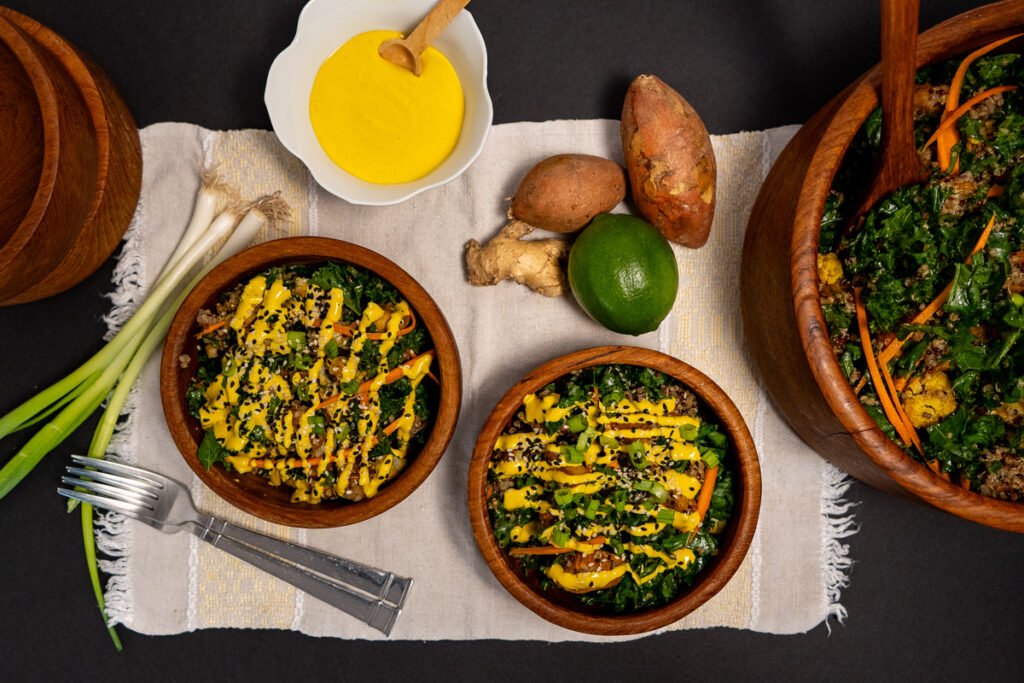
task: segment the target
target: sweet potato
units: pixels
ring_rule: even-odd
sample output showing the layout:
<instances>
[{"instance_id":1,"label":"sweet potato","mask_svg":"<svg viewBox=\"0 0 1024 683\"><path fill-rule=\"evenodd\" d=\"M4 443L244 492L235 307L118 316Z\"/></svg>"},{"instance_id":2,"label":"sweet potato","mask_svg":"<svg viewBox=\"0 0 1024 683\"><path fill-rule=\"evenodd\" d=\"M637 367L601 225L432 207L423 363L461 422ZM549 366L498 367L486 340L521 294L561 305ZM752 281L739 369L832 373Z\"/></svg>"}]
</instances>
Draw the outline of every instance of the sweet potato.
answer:
<instances>
[{"instance_id":1,"label":"sweet potato","mask_svg":"<svg viewBox=\"0 0 1024 683\"><path fill-rule=\"evenodd\" d=\"M626 186L625 172L617 163L601 157L581 154L562 154L547 158L535 165L522 179L512 201L510 217L549 231L564 233L574 232L582 228L597 214L610 211L625 198Z\"/></svg>"},{"instance_id":2,"label":"sweet potato","mask_svg":"<svg viewBox=\"0 0 1024 683\"><path fill-rule=\"evenodd\" d=\"M697 248L704 245L708 239L714 213L716 184L716 163L708 132L695 110L680 94L655 76L641 75L632 82L626 94L621 120L621 134L625 161L634 200L641 214L670 240L688 247Z\"/></svg>"}]
</instances>

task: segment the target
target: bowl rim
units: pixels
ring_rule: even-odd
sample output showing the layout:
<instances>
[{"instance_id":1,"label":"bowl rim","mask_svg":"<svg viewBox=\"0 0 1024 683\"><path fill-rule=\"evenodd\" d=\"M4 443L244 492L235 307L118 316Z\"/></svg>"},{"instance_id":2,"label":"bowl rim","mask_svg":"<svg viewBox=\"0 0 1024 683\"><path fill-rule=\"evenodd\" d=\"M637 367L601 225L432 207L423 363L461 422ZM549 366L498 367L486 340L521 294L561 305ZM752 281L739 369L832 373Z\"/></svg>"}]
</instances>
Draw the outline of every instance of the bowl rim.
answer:
<instances>
[{"instance_id":1,"label":"bowl rim","mask_svg":"<svg viewBox=\"0 0 1024 683\"><path fill-rule=\"evenodd\" d=\"M746 555L757 526L761 499L761 478L759 460L753 440L740 413L731 399L712 379L683 361L663 353L640 347L616 345L587 348L556 357L535 368L507 391L494 408L480 432L473 451L468 476L468 508L474 538L490 570L505 589L531 611L554 624L576 631L598 635L624 635L648 632L675 622L699 607L720 591L736 572ZM522 397L573 371L591 366L612 364L650 367L669 375L689 388L711 409L726 428L732 441L735 460L734 471L740 483L736 490L736 506L718 554L711 565L702 571L693 585L667 604L633 613L620 615L596 614L573 609L552 600L526 583L512 567L508 556L497 544L486 509L487 468L495 440L521 405Z\"/></svg>"},{"instance_id":2,"label":"bowl rim","mask_svg":"<svg viewBox=\"0 0 1024 683\"><path fill-rule=\"evenodd\" d=\"M288 237L257 244L226 260L212 270L193 288L176 313L164 344L160 368L161 399L166 422L174 442L185 461L200 480L222 498L236 507L263 520L294 527L311 528L331 528L355 523L375 516L400 503L425 481L445 453L456 428L461 407L462 384L460 359L455 339L443 314L423 287L397 264L376 252L345 241L324 237ZM429 331L434 342L441 390L433 426L425 444L401 473L375 496L358 502L311 505L278 504L243 490L222 467L206 470L198 461L197 444L189 426L195 420L187 414L185 399L179 383L179 360L198 327L195 321L196 313L217 294L272 265L324 261L329 260L346 262L370 271L394 285L412 306L419 320Z\"/></svg>"},{"instance_id":3,"label":"bowl rim","mask_svg":"<svg viewBox=\"0 0 1024 683\"><path fill-rule=\"evenodd\" d=\"M493 104L487 84L488 58L485 41L471 13L463 8L453 20L453 24L464 25L469 32L473 47L479 48L480 79L472 79L474 88L479 87L481 108L480 114L481 136L474 144L472 151L462 163L446 175L429 180L435 171L413 181L391 185L374 185L375 190L386 187L395 188L394 194L382 197L361 194L358 187L342 189L331 175L339 172L356 182L363 182L329 161L324 163L311 159L290 128L283 125L284 111L293 109L291 102L279 103L278 91L285 76L283 72L288 61L303 48L302 37L316 12L323 6L338 6L337 0L310 0L302 7L291 43L275 57L268 72L264 93L264 103L269 115L272 127L282 145L301 162L320 186L332 194L352 204L372 206L386 206L401 203L425 191L444 185L461 176L483 151L493 122ZM422 15L434 5L433 0L413 0L422 4ZM463 134L468 130L464 119ZM348 0L350 4L360 0Z\"/></svg>"},{"instance_id":4,"label":"bowl rim","mask_svg":"<svg viewBox=\"0 0 1024 683\"><path fill-rule=\"evenodd\" d=\"M92 122L97 156L97 173L94 194L86 216L63 258L41 279L0 303L4 306L30 302L65 291L90 275L109 257L121 240L132 218L141 188L141 146L134 120L113 84L96 64L92 63L73 45L50 28L28 16L7 7L0 7L0 17L20 29L54 60L54 67L62 69L78 89L78 96L84 103ZM117 193L105 191L114 186L121 188Z\"/></svg>"},{"instance_id":5,"label":"bowl rim","mask_svg":"<svg viewBox=\"0 0 1024 683\"><path fill-rule=\"evenodd\" d=\"M797 198L793 232L790 247L793 303L798 332L814 379L830 409L864 453L900 487L939 509L972 521L1009 530L1024 531L1024 504L998 500L963 488L934 474L926 465L909 456L886 436L862 406L846 380L833 352L818 294L817 258L821 218L824 212L827 194L857 131L877 104L880 69L876 66L852 84L832 113L809 162L805 179ZM920 34L916 67L956 56L1000 37L1018 32L1024 25L1024 1L1008 0L988 5L956 16ZM964 38L953 40L954 29L969 18L972 31Z\"/></svg>"},{"instance_id":6,"label":"bowl rim","mask_svg":"<svg viewBox=\"0 0 1024 683\"><path fill-rule=\"evenodd\" d=\"M8 238L0 244L0 273L20 256L37 232L45 217L57 180L60 158L60 137L57 94L44 65L24 32L15 24L0 15L0 41L12 54L21 66L32 85L43 134L42 160L39 178L28 209Z\"/></svg>"}]
</instances>

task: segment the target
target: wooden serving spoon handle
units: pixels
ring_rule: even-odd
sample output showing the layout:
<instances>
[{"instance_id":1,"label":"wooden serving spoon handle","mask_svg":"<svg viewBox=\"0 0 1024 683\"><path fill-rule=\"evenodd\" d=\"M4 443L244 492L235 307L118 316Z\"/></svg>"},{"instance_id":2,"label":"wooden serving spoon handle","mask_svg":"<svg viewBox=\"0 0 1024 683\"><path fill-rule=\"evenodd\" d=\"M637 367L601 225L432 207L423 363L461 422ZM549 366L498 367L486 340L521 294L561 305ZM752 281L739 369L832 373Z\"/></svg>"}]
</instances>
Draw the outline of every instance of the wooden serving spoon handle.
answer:
<instances>
[{"instance_id":1,"label":"wooden serving spoon handle","mask_svg":"<svg viewBox=\"0 0 1024 683\"><path fill-rule=\"evenodd\" d=\"M428 46L432 44L454 18L469 4L470 0L440 0L406 39L406 45L418 58Z\"/></svg>"},{"instance_id":2,"label":"wooden serving spoon handle","mask_svg":"<svg viewBox=\"0 0 1024 683\"><path fill-rule=\"evenodd\" d=\"M919 157L914 140L913 102L916 72L916 53L918 26L919 0L881 0L882 82L881 86L882 124L881 152L875 176L854 217L855 220L873 206L885 195L900 187L920 182L928 175Z\"/></svg>"}]
</instances>

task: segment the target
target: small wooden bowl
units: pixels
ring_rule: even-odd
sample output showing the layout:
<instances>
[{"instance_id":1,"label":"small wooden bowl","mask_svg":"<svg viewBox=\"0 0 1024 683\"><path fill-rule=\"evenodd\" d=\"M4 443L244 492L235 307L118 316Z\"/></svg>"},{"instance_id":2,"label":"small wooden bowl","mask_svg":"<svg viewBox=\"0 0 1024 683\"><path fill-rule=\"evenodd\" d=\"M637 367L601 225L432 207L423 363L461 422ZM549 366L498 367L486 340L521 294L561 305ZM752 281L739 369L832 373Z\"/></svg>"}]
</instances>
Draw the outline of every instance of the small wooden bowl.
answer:
<instances>
[{"instance_id":1,"label":"small wooden bowl","mask_svg":"<svg viewBox=\"0 0 1024 683\"><path fill-rule=\"evenodd\" d=\"M295 527L320 528L343 526L370 518L394 506L410 494L426 479L442 456L454 432L461 405L461 367L456 343L444 316L428 293L406 272L390 260L372 251L343 241L317 237L296 237L265 242L242 252L214 268L190 293L174 317L164 345L160 372L162 402L167 423L174 441L187 463L200 479L217 494L240 509L264 520ZM328 261L346 262L369 270L394 285L415 310L419 321L431 335L436 353L435 373L440 381L440 395L431 431L422 449L411 458L403 472L381 489L376 496L359 502L325 501L317 505L290 502L291 488L271 486L266 480L253 474L241 475L216 466L207 471L197 459L197 448L204 435L198 421L188 415L186 391L197 365L196 316L200 310L212 306L220 293L272 266ZM179 361L183 354L192 359L185 368Z\"/></svg>"},{"instance_id":2,"label":"small wooden bowl","mask_svg":"<svg viewBox=\"0 0 1024 683\"><path fill-rule=\"evenodd\" d=\"M876 67L833 99L806 124L786 147L768 176L753 207L743 251L741 295L746 337L770 394L794 430L821 455L860 480L882 490L909 496L966 519L1000 528L1024 533L1024 505L997 500L967 491L937 476L890 441L864 410L846 380L833 353L818 296L817 254L820 222L828 192L845 153L859 128L877 105L880 70ZM966 12L921 34L916 58L918 67L950 58L1002 37L1024 31L1024 0L1008 0Z\"/></svg>"},{"instance_id":3,"label":"small wooden bowl","mask_svg":"<svg viewBox=\"0 0 1024 683\"><path fill-rule=\"evenodd\" d=\"M88 143L93 147L96 160L95 183L84 218L73 228L63 257L46 272L37 271L43 276L35 282L21 280L24 289L3 300L0 305L10 305L42 299L66 290L92 274L110 255L119 243L134 214L141 186L141 148L134 120L116 89L102 70L74 47L47 27L26 16L6 7L0 7L0 16L21 30L47 58L49 71L68 84L67 92L92 129ZM88 197L87 177L78 177L77 191Z\"/></svg>"},{"instance_id":4,"label":"small wooden bowl","mask_svg":"<svg viewBox=\"0 0 1024 683\"><path fill-rule=\"evenodd\" d=\"M556 358L535 369L507 392L494 409L480 433L473 454L469 472L469 513L475 539L489 567L501 584L526 607L554 624L577 631L599 635L621 635L647 632L677 621L709 600L729 581L743 560L755 531L760 508L761 476L755 447L744 421L731 399L706 375L677 359L652 350L622 346L607 346L582 350ZM735 505L732 516L722 537L719 552L697 576L695 583L668 604L633 613L616 615L588 609L572 601L571 597L555 591L544 591L521 575L495 539L486 506L487 472L495 441L522 405L523 398L572 371L592 366L615 364L648 367L671 376L692 390L704 404L714 412L728 433L731 444L728 463L735 475Z\"/></svg>"}]
</instances>

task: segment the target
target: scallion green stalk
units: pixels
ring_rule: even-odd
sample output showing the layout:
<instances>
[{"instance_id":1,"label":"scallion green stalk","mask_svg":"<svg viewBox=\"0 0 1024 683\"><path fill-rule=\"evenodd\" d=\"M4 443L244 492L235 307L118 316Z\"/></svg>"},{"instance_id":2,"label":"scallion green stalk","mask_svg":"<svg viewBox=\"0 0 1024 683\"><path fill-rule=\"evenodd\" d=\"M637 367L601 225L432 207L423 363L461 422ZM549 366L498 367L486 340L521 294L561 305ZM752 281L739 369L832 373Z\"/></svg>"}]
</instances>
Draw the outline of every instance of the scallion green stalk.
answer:
<instances>
[{"instance_id":1,"label":"scallion green stalk","mask_svg":"<svg viewBox=\"0 0 1024 683\"><path fill-rule=\"evenodd\" d=\"M217 253L188 284L165 311L138 347L110 395L107 405L93 436L88 453L89 457L104 458L126 401L136 380L150 357L162 341L178 309L194 286L215 266L245 248L268 222L265 211L269 211L267 204L258 202L246 214ZM82 504L80 513L84 548L91 583L98 608L105 623L107 619L104 596L98 569L93 522L93 510L91 504ZM121 651L121 643L113 627L106 624L117 651ZM77 501L69 500L69 512Z\"/></svg>"}]
</instances>

